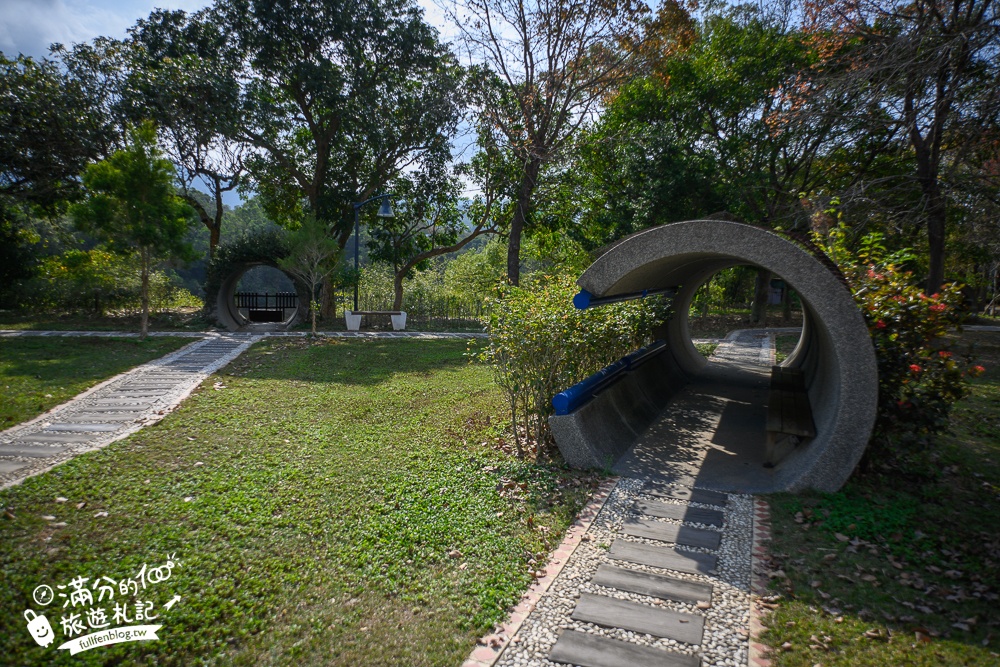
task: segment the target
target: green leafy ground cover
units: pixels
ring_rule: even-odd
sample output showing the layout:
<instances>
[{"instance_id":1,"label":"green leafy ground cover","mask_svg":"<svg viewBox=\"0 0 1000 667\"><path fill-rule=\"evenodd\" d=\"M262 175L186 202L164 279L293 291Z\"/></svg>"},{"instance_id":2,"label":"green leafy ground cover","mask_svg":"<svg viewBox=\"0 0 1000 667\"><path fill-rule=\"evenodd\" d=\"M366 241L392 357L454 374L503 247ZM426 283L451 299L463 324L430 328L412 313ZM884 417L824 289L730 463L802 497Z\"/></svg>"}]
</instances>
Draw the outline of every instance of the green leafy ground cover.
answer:
<instances>
[{"instance_id":1,"label":"green leafy ground cover","mask_svg":"<svg viewBox=\"0 0 1000 667\"><path fill-rule=\"evenodd\" d=\"M1000 665L1000 521L1000 335L966 333L961 342L975 344L987 372L975 380L972 394L955 407L951 430L933 451L886 466L875 466L854 479L839 493L772 497L774 589L780 596L763 640L777 649L773 656L776 666Z\"/></svg>"},{"instance_id":2,"label":"green leafy ground cover","mask_svg":"<svg viewBox=\"0 0 1000 667\"><path fill-rule=\"evenodd\" d=\"M32 418L66 401L90 387L131 368L162 356L192 342L190 338L168 337L153 337L141 342L136 339L114 338L25 337L0 339L0 429L4 429Z\"/></svg>"},{"instance_id":3,"label":"green leafy ground cover","mask_svg":"<svg viewBox=\"0 0 1000 667\"><path fill-rule=\"evenodd\" d=\"M355 340L347 341L268 340L253 347L159 423L102 450L85 455L0 494L7 516L0 519L0 654L15 664L208 664L459 665L481 635L505 617L578 510L593 479L554 467L523 463L501 452L502 400L486 368L466 361L466 341ZM169 581L150 589L162 623L161 640L97 648L74 656L34 645L21 618L37 584L67 584L74 576L121 578L172 555L180 562ZM49 609L60 642L60 609ZM182 598L169 612L160 607L175 594Z\"/></svg>"}]
</instances>

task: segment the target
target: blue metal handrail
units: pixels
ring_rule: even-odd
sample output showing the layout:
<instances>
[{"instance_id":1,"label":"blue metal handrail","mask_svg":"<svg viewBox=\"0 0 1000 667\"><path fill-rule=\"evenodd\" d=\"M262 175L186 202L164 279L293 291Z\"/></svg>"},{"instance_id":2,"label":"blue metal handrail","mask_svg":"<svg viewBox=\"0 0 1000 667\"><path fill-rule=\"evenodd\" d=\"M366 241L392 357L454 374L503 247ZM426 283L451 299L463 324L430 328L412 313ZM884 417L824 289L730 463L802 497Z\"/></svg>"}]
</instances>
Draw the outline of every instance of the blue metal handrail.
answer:
<instances>
[{"instance_id":1,"label":"blue metal handrail","mask_svg":"<svg viewBox=\"0 0 1000 667\"><path fill-rule=\"evenodd\" d=\"M672 296L676 295L677 287L668 287L666 288L648 289L638 292L626 293L602 297L596 297L586 290L582 290L573 297L573 303L576 308L580 310L603 305L639 299L655 295L665 295Z\"/></svg>"},{"instance_id":2,"label":"blue metal handrail","mask_svg":"<svg viewBox=\"0 0 1000 667\"><path fill-rule=\"evenodd\" d=\"M564 415L568 414L588 401L595 395L621 379L630 371L638 367L666 348L666 341L659 340L634 352L611 364L569 388L555 395L552 399L552 404L556 415Z\"/></svg>"}]
</instances>

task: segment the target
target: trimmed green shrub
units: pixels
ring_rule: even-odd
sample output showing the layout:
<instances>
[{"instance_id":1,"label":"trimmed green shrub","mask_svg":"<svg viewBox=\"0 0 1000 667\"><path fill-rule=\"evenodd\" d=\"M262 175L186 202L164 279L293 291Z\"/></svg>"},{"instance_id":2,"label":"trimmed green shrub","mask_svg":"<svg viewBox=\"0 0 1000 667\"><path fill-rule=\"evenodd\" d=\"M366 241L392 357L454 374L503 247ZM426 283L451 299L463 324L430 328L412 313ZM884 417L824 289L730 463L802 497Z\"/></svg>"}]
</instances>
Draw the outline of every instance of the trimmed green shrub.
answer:
<instances>
[{"instance_id":1,"label":"trimmed green shrub","mask_svg":"<svg viewBox=\"0 0 1000 667\"><path fill-rule=\"evenodd\" d=\"M487 300L489 344L479 357L491 365L495 381L505 391L509 403L515 448L521 457L529 453L538 456L551 441L546 417L552 413L551 400L554 395L651 341L653 329L666 319L667 307L660 297L578 311L571 302L578 289L570 276L545 277L523 287L502 286L495 297Z\"/></svg>"}]
</instances>

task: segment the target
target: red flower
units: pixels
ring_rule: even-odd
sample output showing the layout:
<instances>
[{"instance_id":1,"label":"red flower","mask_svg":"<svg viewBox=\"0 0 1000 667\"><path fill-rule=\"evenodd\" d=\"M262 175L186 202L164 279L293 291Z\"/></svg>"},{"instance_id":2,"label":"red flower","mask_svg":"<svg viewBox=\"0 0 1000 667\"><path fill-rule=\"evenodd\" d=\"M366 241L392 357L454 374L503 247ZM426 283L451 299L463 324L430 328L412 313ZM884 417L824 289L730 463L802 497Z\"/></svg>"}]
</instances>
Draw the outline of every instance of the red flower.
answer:
<instances>
[{"instance_id":1,"label":"red flower","mask_svg":"<svg viewBox=\"0 0 1000 667\"><path fill-rule=\"evenodd\" d=\"M909 368L911 372L918 373L922 371L922 367L916 364L910 364Z\"/></svg>"},{"instance_id":2,"label":"red flower","mask_svg":"<svg viewBox=\"0 0 1000 667\"><path fill-rule=\"evenodd\" d=\"M972 373L975 375L979 375L985 372L986 369L981 365L977 365L972 367Z\"/></svg>"},{"instance_id":3,"label":"red flower","mask_svg":"<svg viewBox=\"0 0 1000 667\"><path fill-rule=\"evenodd\" d=\"M938 352L938 355L943 358L948 358L952 356L952 353L949 351L942 350Z\"/></svg>"},{"instance_id":4,"label":"red flower","mask_svg":"<svg viewBox=\"0 0 1000 667\"><path fill-rule=\"evenodd\" d=\"M939 313L945 311L948 307L944 304L939 303L930 306L929 309L930 311Z\"/></svg>"},{"instance_id":5,"label":"red flower","mask_svg":"<svg viewBox=\"0 0 1000 667\"><path fill-rule=\"evenodd\" d=\"M887 324L886 325L885 321L880 319L876 323L876 325L875 325L877 329L882 329L886 328Z\"/></svg>"}]
</instances>

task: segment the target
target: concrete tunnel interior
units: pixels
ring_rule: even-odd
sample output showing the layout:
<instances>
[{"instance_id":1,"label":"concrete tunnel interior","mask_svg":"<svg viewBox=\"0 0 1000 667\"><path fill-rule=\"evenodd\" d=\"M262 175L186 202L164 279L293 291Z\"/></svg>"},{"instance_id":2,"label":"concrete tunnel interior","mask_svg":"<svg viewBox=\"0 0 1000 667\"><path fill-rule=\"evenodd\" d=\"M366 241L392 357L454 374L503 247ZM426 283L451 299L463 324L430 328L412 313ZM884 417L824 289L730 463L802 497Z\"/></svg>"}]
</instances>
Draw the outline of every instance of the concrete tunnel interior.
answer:
<instances>
[{"instance_id":1,"label":"concrete tunnel interior","mask_svg":"<svg viewBox=\"0 0 1000 667\"><path fill-rule=\"evenodd\" d=\"M843 484L863 454L874 424L877 396L877 375L874 352L865 322L847 287L817 258L798 245L768 231L738 223L700 220L660 226L626 237L608 249L581 276L577 284L596 302L630 294L674 290L673 314L662 333L667 345L655 359L569 414L549 419L558 446L571 466L607 468L624 475L656 475L670 481L723 491L760 493L812 489L832 492ZM765 268L784 280L800 296L804 322L798 345L781 366L801 370L815 427L815 437L804 439L772 468L764 467L764 419L771 380L770 367L732 362L709 362L693 345L689 329L689 308L698 288L720 270L739 265Z\"/></svg>"}]
</instances>

